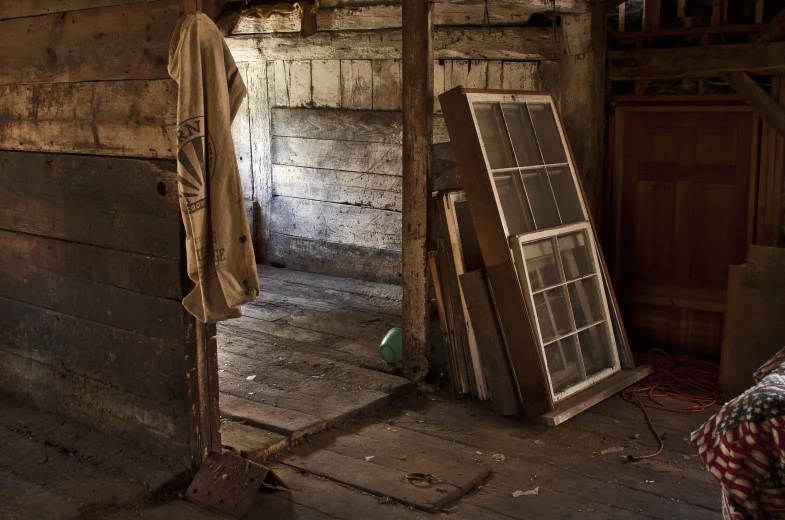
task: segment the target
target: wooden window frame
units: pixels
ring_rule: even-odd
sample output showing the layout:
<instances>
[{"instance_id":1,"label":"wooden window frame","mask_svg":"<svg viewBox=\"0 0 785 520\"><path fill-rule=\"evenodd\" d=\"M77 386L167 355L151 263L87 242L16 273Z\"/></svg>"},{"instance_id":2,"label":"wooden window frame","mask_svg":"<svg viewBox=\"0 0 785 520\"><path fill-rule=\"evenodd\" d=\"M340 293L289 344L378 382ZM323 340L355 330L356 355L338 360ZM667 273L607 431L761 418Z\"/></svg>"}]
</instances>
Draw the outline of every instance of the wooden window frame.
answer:
<instances>
[{"instance_id":1,"label":"wooden window frame","mask_svg":"<svg viewBox=\"0 0 785 520\"><path fill-rule=\"evenodd\" d=\"M601 250L596 246L599 242L582 186L577 177L576 163L565 134L564 125L555 107L550 93L542 92L466 89L457 87L440 95L440 101L456 161L478 237L487 274L508 356L521 401L529 418L540 417L547 425L556 425L641 379L651 372L651 367L635 367L616 299L609 282L610 276ZM560 396L559 403L555 402L545 364L540 353L536 325L531 318L526 297L517 271L506 225L499 208L499 196L493 184L490 167L479 134L472 103L485 101L493 103L506 102L544 102L551 106L577 191L578 200L584 216L582 220L589 228L598 275L602 281L609 312L608 319L615 335L620 370L599 382L593 381L569 396Z\"/></svg>"},{"instance_id":2,"label":"wooden window frame","mask_svg":"<svg viewBox=\"0 0 785 520\"><path fill-rule=\"evenodd\" d=\"M564 132L563 125L559 117L551 93L519 93L479 92L467 92L466 96L474 125L474 129L480 129L474 106L478 103L512 103L516 104L527 103L548 104L551 109L567 159L567 163L559 163L558 165L568 165L574 185L579 189L580 183L576 174L577 170L574 160L568 146L568 140ZM497 208L502 208L501 200L497 189L492 177L493 172L500 172L506 169L492 169L489 160L483 139L479 139L482 150L487 172L491 179L491 184ZM584 218L588 222L590 212L583 197L578 196ZM511 236L505 217L500 213L503 227L506 236ZM518 171L523 168L518 165L513 168L509 168L510 172ZM544 164L535 167L557 166L557 164Z\"/></svg>"},{"instance_id":3,"label":"wooden window frame","mask_svg":"<svg viewBox=\"0 0 785 520\"><path fill-rule=\"evenodd\" d=\"M559 206L555 188L551 185L555 206L560 224L549 228L543 228L513 236L506 219L494 176L499 173L508 172L514 175L526 169L541 168L546 171L546 167L568 166L576 193L580 188L576 167L569 152L568 142L551 94L488 93L467 93L466 96L472 116L474 126L473 131L478 134L488 176L505 235L509 238L511 249L515 258L520 285L525 295L531 321L536 337L539 356L544 367L552 400L557 403L597 383L619 371L620 365L615 336L606 299L606 281L602 275L597 256L597 244L591 231L588 209L582 197L578 197L583 218L582 222L565 224ZM583 231L589 241L588 248L591 252L594 274L598 282L605 324L610 342L606 347L611 351L613 366L586 378L584 363L580 355L580 345L575 345L582 377L582 381L560 392L555 392L552 373L549 368L539 318L535 310L533 294L528 281L528 272L522 250L523 244L547 238L552 238L578 230ZM506 104L522 105L535 104L548 106L553 116L561 146L567 162L548 164L543 156L541 165L526 167L516 163L514 167L492 169L484 139L480 135L480 126L475 108L479 104L501 105ZM536 218L529 202L528 193L524 185L523 191L527 201L528 211L536 228ZM504 120L506 136L512 137L507 120ZM578 334L574 330L568 337ZM568 304L568 309L572 320L572 313Z\"/></svg>"},{"instance_id":4,"label":"wooden window frame","mask_svg":"<svg viewBox=\"0 0 785 520\"><path fill-rule=\"evenodd\" d=\"M534 300L534 293L529 282L529 271L523 253L523 245L546 239L552 239L578 231L583 232L588 239L587 250L590 251L593 271L592 276L598 281L598 288L604 289L605 283L602 274L596 249L591 232L591 224L586 221L522 234L509 238L518 270L520 283L526 297L530 315L535 329L541 359L543 363L554 403L559 402L599 382L621 370L621 366L616 339L611 320L610 310L604 290L599 290L603 319L581 328L575 327L571 307L568 303L567 308L571 318L571 324L574 329L569 333L549 341L549 344L568 337L577 336L580 331L604 324L610 341L606 347L612 354L613 365L585 379L585 369L579 342L576 346L577 358L584 379L560 392L555 392L551 372L545 350L545 344ZM542 291L558 287L565 287L574 280L561 282ZM553 252L558 264L562 263L557 249ZM563 273L563 268L558 269Z\"/></svg>"}]
</instances>

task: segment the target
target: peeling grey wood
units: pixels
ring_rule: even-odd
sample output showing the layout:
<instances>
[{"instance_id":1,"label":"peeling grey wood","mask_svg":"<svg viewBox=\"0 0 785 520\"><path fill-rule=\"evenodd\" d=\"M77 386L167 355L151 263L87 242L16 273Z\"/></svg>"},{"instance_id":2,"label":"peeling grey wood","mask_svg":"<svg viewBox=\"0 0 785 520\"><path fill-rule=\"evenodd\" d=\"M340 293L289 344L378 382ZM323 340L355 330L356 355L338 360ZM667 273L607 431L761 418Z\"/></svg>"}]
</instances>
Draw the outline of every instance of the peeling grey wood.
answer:
<instances>
[{"instance_id":1,"label":"peeling grey wood","mask_svg":"<svg viewBox=\"0 0 785 520\"><path fill-rule=\"evenodd\" d=\"M502 66L502 88L506 90L537 90L538 78L537 72L538 66L537 62L504 62Z\"/></svg>"},{"instance_id":2,"label":"peeling grey wood","mask_svg":"<svg viewBox=\"0 0 785 520\"><path fill-rule=\"evenodd\" d=\"M309 106L312 102L312 88L311 61L305 60L291 61L289 73L289 85L288 89L289 95L289 106Z\"/></svg>"},{"instance_id":3,"label":"peeling grey wood","mask_svg":"<svg viewBox=\"0 0 785 520\"><path fill-rule=\"evenodd\" d=\"M291 62L289 61L278 60L273 62L275 82L274 87L275 99L274 106L290 106L290 70Z\"/></svg>"},{"instance_id":4,"label":"peeling grey wood","mask_svg":"<svg viewBox=\"0 0 785 520\"><path fill-rule=\"evenodd\" d=\"M255 195L254 191L252 154L250 121L249 102L249 96L245 96L231 127L232 139L234 145L243 194L246 200L253 200ZM249 63L240 63L238 67L239 72L246 86L249 84L248 71L249 67ZM250 224L254 223L251 219Z\"/></svg>"},{"instance_id":5,"label":"peeling grey wood","mask_svg":"<svg viewBox=\"0 0 785 520\"><path fill-rule=\"evenodd\" d=\"M270 261L297 270L378 282L401 284L401 251L370 248L346 244L290 236L284 234L272 233L270 239Z\"/></svg>"},{"instance_id":6,"label":"peeling grey wood","mask_svg":"<svg viewBox=\"0 0 785 520\"><path fill-rule=\"evenodd\" d=\"M400 144L402 139L402 118L400 113L363 110L329 109L274 108L272 112L272 135L280 137L295 137L311 139L327 139L344 141Z\"/></svg>"},{"instance_id":7,"label":"peeling grey wood","mask_svg":"<svg viewBox=\"0 0 785 520\"><path fill-rule=\"evenodd\" d=\"M270 154L271 140L270 133L271 125L269 93L274 86L268 84L273 67L264 62L249 63L247 87L250 123L250 136L254 197L258 209L254 233L256 237L257 253L257 261L263 262L267 256L269 234L268 230L270 214L271 184L271 165Z\"/></svg>"},{"instance_id":8,"label":"peeling grey wood","mask_svg":"<svg viewBox=\"0 0 785 520\"><path fill-rule=\"evenodd\" d=\"M487 68L487 89L502 89L502 62L498 60L492 60L488 61Z\"/></svg>"},{"instance_id":9,"label":"peeling grey wood","mask_svg":"<svg viewBox=\"0 0 785 520\"><path fill-rule=\"evenodd\" d=\"M401 67L400 60L373 60L373 75L372 79L373 91L373 106L374 110L401 110Z\"/></svg>"},{"instance_id":10,"label":"peeling grey wood","mask_svg":"<svg viewBox=\"0 0 785 520\"><path fill-rule=\"evenodd\" d=\"M389 175L401 175L401 145L374 143L369 143L295 138L287 137L272 137L272 162L276 164L384 174Z\"/></svg>"},{"instance_id":11,"label":"peeling grey wood","mask_svg":"<svg viewBox=\"0 0 785 520\"><path fill-rule=\"evenodd\" d=\"M458 86L462 86L465 88L474 88L483 89L487 88L487 81L488 61L484 60L449 60L444 62L445 85L444 92Z\"/></svg>"},{"instance_id":12,"label":"peeling grey wood","mask_svg":"<svg viewBox=\"0 0 785 520\"><path fill-rule=\"evenodd\" d=\"M445 67L445 62L438 60L434 61L433 72L433 81L434 85L433 89L434 93L434 113L441 112L440 102L439 101L438 96L447 90L446 88Z\"/></svg>"},{"instance_id":13,"label":"peeling grey wood","mask_svg":"<svg viewBox=\"0 0 785 520\"><path fill-rule=\"evenodd\" d=\"M319 107L340 107L342 98L341 79L341 68L339 60L315 60L311 62L313 105Z\"/></svg>"},{"instance_id":14,"label":"peeling grey wood","mask_svg":"<svg viewBox=\"0 0 785 520\"><path fill-rule=\"evenodd\" d=\"M344 204L340 204L289 197L273 197L272 204L271 232L306 238L380 249L401 250L401 213L397 212L370 209Z\"/></svg>"},{"instance_id":15,"label":"peeling grey wood","mask_svg":"<svg viewBox=\"0 0 785 520\"><path fill-rule=\"evenodd\" d=\"M272 56L285 60L339 59L344 60L371 59L401 59L402 31L394 28L372 31L347 31L319 32L306 39L300 38L299 34L279 34L230 37L227 42L236 61L262 61ZM556 39L550 27L528 27L454 28L443 27L434 29L434 59L491 59L524 60L558 59L562 55L560 29L556 29Z\"/></svg>"},{"instance_id":16,"label":"peeling grey wood","mask_svg":"<svg viewBox=\"0 0 785 520\"><path fill-rule=\"evenodd\" d=\"M355 172L275 165L273 169L273 195L293 197L392 211L401 211L401 177Z\"/></svg>"},{"instance_id":17,"label":"peeling grey wood","mask_svg":"<svg viewBox=\"0 0 785 520\"><path fill-rule=\"evenodd\" d=\"M341 77L342 107L356 109L370 109L373 107L372 84L372 62L369 60L341 60Z\"/></svg>"}]
</instances>

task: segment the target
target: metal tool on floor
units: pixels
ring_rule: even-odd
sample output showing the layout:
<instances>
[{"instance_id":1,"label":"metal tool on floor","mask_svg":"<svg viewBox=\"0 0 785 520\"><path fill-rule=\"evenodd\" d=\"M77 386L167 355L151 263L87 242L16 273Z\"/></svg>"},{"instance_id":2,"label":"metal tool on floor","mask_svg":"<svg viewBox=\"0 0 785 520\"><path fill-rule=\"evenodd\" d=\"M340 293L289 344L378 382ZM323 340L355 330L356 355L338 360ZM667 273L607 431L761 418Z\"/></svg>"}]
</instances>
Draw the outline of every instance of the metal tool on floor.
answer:
<instances>
[{"instance_id":1,"label":"metal tool on floor","mask_svg":"<svg viewBox=\"0 0 785 520\"><path fill-rule=\"evenodd\" d=\"M221 455L214 455L207 458L188 488L186 495L187 500L194 503L218 512L226 513L241 519L247 514L259 492L265 490L289 489L272 470L231 453L225 453Z\"/></svg>"}]
</instances>

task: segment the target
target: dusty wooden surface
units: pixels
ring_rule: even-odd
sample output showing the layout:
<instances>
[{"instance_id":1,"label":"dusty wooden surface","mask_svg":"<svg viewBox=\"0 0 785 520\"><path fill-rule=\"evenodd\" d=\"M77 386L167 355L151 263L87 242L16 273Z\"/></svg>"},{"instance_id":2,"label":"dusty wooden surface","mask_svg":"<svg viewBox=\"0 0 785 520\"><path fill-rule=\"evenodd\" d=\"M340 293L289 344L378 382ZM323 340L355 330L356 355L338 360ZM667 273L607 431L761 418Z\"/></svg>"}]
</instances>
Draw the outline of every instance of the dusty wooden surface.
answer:
<instances>
[{"instance_id":1,"label":"dusty wooden surface","mask_svg":"<svg viewBox=\"0 0 785 520\"><path fill-rule=\"evenodd\" d=\"M720 519L720 487L706 470L685 438L717 409L690 415L652 411L652 417L661 434L666 434L666 448L659 458L628 464L620 456L646 454L656 450L657 442L649 432L641 411L615 396L556 428L496 417L490 404L456 400L437 395L407 397L372 416L322 434L270 464L292 490L260 499L257 505L262 508L268 499L271 509L278 512L279 498L291 502L284 519L329 518L377 518L394 520L434 518L427 514L400 505L398 501L407 499L395 475L418 468L441 473L448 483L460 472L467 474L477 468L489 467L491 475L461 500L444 505L442 515L458 519L509 518L516 519L545 518L674 519ZM369 495L335 481L353 481L355 486L375 489ZM536 490L538 494L513 497L513 492ZM398 500L384 498L385 494L398 495ZM308 465L305 475L297 470ZM329 478L320 478L318 474L330 474ZM610 448L623 450L604 453ZM357 467L353 474L346 467Z\"/></svg>"},{"instance_id":2,"label":"dusty wooden surface","mask_svg":"<svg viewBox=\"0 0 785 520\"><path fill-rule=\"evenodd\" d=\"M524 25L534 13L550 11L551 7L544 4L536 5L515 5L490 2L486 5L482 3L464 4L437 3L434 8L434 25L439 26L447 26ZM325 8L317 12L317 25L319 30L329 31L352 30L363 30L387 28L401 28L402 10L400 5L367 5L347 9ZM246 18L241 20L233 30L231 35L248 34L260 34L276 32L299 32L301 23L296 13L279 13L267 19Z\"/></svg>"},{"instance_id":3,"label":"dusty wooden surface","mask_svg":"<svg viewBox=\"0 0 785 520\"><path fill-rule=\"evenodd\" d=\"M282 33L263 35L252 35L232 37L226 40L237 62L267 60L271 56L285 60L349 60L400 59L402 55L402 31L398 29L381 29L373 31L332 31L318 32L305 40L295 33ZM555 41L551 27L492 27L487 29L480 27L437 27L434 31L433 47L435 59L466 59L479 58L503 60L537 60L558 59L561 53L560 32L558 28Z\"/></svg>"},{"instance_id":4,"label":"dusty wooden surface","mask_svg":"<svg viewBox=\"0 0 785 520\"><path fill-rule=\"evenodd\" d=\"M648 431L641 411L614 396L556 428L496 417L490 404L454 399L435 394L407 397L364 419L349 422L294 449L299 455L282 454L279 461L267 462L288 485L291 490L259 495L252 518L263 515L284 520L344 519L423 520L436 517L463 520L554 518L604 518L621 520L720 519L720 487L700 462L694 449L684 439L715 412L716 408L692 415L650 411L660 433L666 435L664 452L655 459L633 463L622 462L621 455L655 452L657 443ZM226 518L178 500L152 503L128 502L127 496L143 497L144 485L128 481L118 488L122 476L107 476L114 451L92 448L91 438L79 438L75 446L69 427L44 424L23 433L13 447L35 446L33 460L47 462L15 466L18 473L9 473L5 464L0 471L4 494L18 500L4 501L0 509L19 506L18 496L36 496L36 511L58 520L76 516L81 503L68 497L85 500L85 489L90 489L90 503L115 506L95 512L92 517L116 520L144 519L213 519ZM445 505L438 515L421 512L383 495L406 492L392 476L411 471L415 467L446 476L447 484L480 468L490 468L490 475L481 483L460 500ZM361 486L377 488L371 494L340 483L314 474L343 470L332 465L335 458L357 468L357 475L343 474L345 480L365 479ZM119 491L108 496L96 497L91 478L103 478L104 488ZM301 465L302 457L311 457L310 464L325 463L305 472L288 464ZM140 459L135 465L153 474L155 465ZM513 492L536 490L538 494L513 497ZM64 455L56 446L74 450L74 456ZM53 447L29 441L28 437L52 443ZM41 427L55 432L39 438ZM93 463L79 455L100 456ZM601 453L610 448L622 448L622 452ZM55 467L65 471L43 473ZM29 515L29 502L21 512Z\"/></svg>"},{"instance_id":5,"label":"dusty wooden surface","mask_svg":"<svg viewBox=\"0 0 785 520\"><path fill-rule=\"evenodd\" d=\"M22 405L3 396L0 404L0 517L10 519L43 518L60 520L85 517L93 511L108 507L129 507L150 499L153 493L169 486L180 487L187 483L187 475L180 469L168 465L133 444L121 445L118 440L99 431Z\"/></svg>"},{"instance_id":6,"label":"dusty wooden surface","mask_svg":"<svg viewBox=\"0 0 785 520\"><path fill-rule=\"evenodd\" d=\"M193 382L193 320L182 308L184 262L180 249L182 239L176 181L174 135L177 87L167 74L168 48L181 4L175 0L143 1L112 0L44 2L3 2L0 15L0 150L0 232L2 236L0 301L0 390L51 412L102 428L124 442L141 444L187 468L191 455ZM116 491L112 489L88 500L103 500ZM34 493L33 489L17 482L12 486ZM91 488L102 487L101 478L96 478Z\"/></svg>"},{"instance_id":7,"label":"dusty wooden surface","mask_svg":"<svg viewBox=\"0 0 785 520\"><path fill-rule=\"evenodd\" d=\"M222 429L223 444L259 460L285 447L281 440L298 441L355 416L386 405L395 397L411 390L411 382L385 372L393 370L379 358L378 345L389 329L400 324L401 287L331 277L263 266L259 266L262 295L259 300L245 306L243 317L220 324L218 361L221 390L221 412L228 427ZM273 440L266 434L255 445L248 429L253 427L278 435Z\"/></svg>"},{"instance_id":8,"label":"dusty wooden surface","mask_svg":"<svg viewBox=\"0 0 785 520\"><path fill-rule=\"evenodd\" d=\"M42 152L129 156L173 159L175 155L175 106L177 95L176 83L171 80L130 80L123 81L95 81L75 83L0 85L0 143L3 149Z\"/></svg>"},{"instance_id":9,"label":"dusty wooden surface","mask_svg":"<svg viewBox=\"0 0 785 520\"><path fill-rule=\"evenodd\" d=\"M161 0L140 5L125 5L109 6L97 9L84 9L63 13L0 21L0 34L4 35L0 42L0 84L73 82L103 80L152 79L169 79L167 70L169 42L177 20L178 0Z\"/></svg>"}]
</instances>

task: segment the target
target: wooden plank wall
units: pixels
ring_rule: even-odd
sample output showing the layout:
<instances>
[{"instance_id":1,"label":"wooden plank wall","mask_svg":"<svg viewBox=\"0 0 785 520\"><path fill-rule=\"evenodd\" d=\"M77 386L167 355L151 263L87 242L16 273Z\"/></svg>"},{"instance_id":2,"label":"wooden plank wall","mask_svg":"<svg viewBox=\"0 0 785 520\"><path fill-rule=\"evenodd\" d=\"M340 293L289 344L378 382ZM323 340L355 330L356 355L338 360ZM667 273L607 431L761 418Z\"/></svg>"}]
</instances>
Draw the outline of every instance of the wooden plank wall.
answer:
<instances>
[{"instance_id":1,"label":"wooden plank wall","mask_svg":"<svg viewBox=\"0 0 785 520\"><path fill-rule=\"evenodd\" d=\"M180 221L174 154L174 133L177 87L167 73L169 42L179 14L178 0L103 0L96 2L73 0L66 2L6 2L0 5L0 288L0 391L41 407L105 429L188 466L190 462L191 420L188 412L195 396L193 324L180 303L183 294Z\"/></svg>"},{"instance_id":2,"label":"wooden plank wall","mask_svg":"<svg viewBox=\"0 0 785 520\"><path fill-rule=\"evenodd\" d=\"M304 41L298 38L299 20L289 15L274 15L268 20L242 20L227 41L247 81L263 82L267 88L250 95L248 103L268 107L242 111L234 125L239 160L244 173L247 201L256 205L257 248L263 261L296 269L400 284L401 263L401 5L377 5L321 10L317 21L320 32ZM438 4L435 8L435 53L434 70L434 96L458 85L475 88L560 91L561 33L548 27L524 27L531 15L525 9L491 3L486 21L484 5ZM435 105L434 143L445 143L449 141L437 101ZM269 141L269 154L257 138L249 138L249 132ZM253 152L265 156L257 162ZM254 113L263 115L250 122Z\"/></svg>"}]
</instances>

